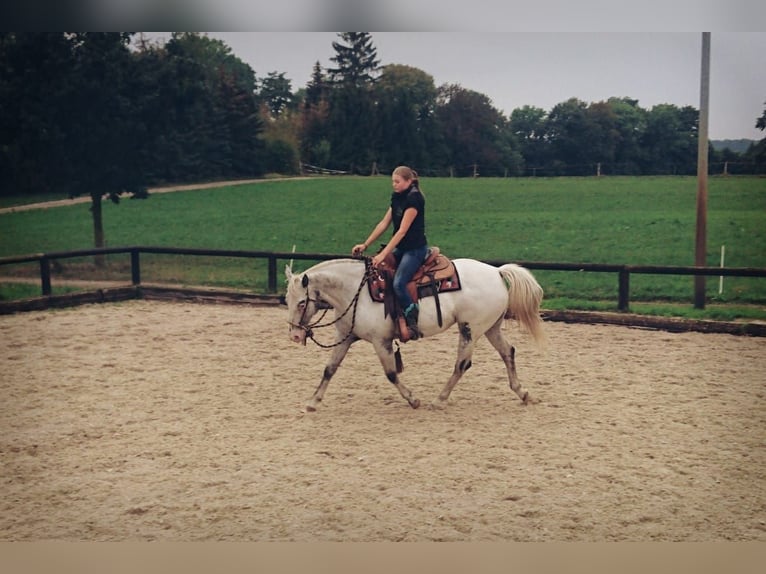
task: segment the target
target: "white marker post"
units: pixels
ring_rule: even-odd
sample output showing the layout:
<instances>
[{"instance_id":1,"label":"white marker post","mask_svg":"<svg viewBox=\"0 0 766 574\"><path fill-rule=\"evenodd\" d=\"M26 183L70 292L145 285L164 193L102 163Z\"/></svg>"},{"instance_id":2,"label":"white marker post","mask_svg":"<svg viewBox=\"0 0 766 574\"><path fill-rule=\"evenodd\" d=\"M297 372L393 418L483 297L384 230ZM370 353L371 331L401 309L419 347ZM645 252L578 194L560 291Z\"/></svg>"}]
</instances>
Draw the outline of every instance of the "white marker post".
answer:
<instances>
[{"instance_id":1,"label":"white marker post","mask_svg":"<svg viewBox=\"0 0 766 574\"><path fill-rule=\"evenodd\" d=\"M720 267L722 268L724 267L725 255L725 245L721 245ZM723 275L719 276L719 294L720 296L723 292Z\"/></svg>"}]
</instances>

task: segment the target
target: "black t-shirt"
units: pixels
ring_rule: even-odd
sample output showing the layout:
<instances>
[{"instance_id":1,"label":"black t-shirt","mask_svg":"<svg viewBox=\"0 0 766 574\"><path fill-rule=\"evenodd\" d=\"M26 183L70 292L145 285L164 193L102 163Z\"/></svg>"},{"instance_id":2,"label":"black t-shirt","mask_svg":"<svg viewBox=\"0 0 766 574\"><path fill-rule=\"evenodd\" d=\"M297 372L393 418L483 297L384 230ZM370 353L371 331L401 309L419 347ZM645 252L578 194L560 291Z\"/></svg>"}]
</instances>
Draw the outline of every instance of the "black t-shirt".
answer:
<instances>
[{"instance_id":1,"label":"black t-shirt","mask_svg":"<svg viewBox=\"0 0 766 574\"><path fill-rule=\"evenodd\" d=\"M415 185L411 185L408 189L400 193L392 192L391 201L392 217L394 228L394 234L399 230L404 213L408 208L412 207L417 210L417 215L404 237L397 247L400 249L406 251L427 245L427 241L425 233L425 198L421 191Z\"/></svg>"}]
</instances>

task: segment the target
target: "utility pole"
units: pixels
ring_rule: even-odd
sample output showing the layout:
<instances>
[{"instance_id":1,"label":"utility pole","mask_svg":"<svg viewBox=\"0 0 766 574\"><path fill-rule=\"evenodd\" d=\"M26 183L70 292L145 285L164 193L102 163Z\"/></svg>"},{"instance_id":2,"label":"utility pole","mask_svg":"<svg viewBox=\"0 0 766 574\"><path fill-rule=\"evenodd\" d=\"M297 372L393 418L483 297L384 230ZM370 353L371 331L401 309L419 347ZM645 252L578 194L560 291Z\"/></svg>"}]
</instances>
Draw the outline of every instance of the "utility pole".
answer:
<instances>
[{"instance_id":1,"label":"utility pole","mask_svg":"<svg viewBox=\"0 0 766 574\"><path fill-rule=\"evenodd\" d=\"M707 215L708 167L708 127L709 105L710 59L711 32L702 32L702 55L698 136L698 152L696 216L695 266L702 267L706 266L706 251L707 235L706 231ZM695 276L695 308L704 309L706 300L706 276Z\"/></svg>"}]
</instances>

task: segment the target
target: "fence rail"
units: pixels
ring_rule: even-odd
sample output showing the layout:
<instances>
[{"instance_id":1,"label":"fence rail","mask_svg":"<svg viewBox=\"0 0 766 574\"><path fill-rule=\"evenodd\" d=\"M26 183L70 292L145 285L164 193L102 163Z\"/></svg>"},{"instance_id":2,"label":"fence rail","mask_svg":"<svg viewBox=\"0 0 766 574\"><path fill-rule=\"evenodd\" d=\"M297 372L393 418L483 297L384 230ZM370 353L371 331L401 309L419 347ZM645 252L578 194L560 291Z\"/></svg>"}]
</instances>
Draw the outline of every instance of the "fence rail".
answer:
<instances>
[{"instance_id":1,"label":"fence rail","mask_svg":"<svg viewBox=\"0 0 766 574\"><path fill-rule=\"evenodd\" d=\"M227 257L257 259L266 259L268 263L268 293L277 294L277 261L295 260L321 261L349 257L345 254L304 253L239 250L225 250L147 246L130 246L30 254L0 258L0 267L17 264L39 262L41 291L43 296L52 295L51 274L51 262L59 259L116 254L130 254L131 264L131 282L133 286L141 286L141 254ZM526 261L514 261L518 264L531 270L542 270L611 273L618 274L618 311L628 311L630 301L630 274L686 275L691 276L724 276L766 278L766 268L672 266L583 263L565 263ZM488 264L497 266L504 265L508 261L484 260Z\"/></svg>"}]
</instances>

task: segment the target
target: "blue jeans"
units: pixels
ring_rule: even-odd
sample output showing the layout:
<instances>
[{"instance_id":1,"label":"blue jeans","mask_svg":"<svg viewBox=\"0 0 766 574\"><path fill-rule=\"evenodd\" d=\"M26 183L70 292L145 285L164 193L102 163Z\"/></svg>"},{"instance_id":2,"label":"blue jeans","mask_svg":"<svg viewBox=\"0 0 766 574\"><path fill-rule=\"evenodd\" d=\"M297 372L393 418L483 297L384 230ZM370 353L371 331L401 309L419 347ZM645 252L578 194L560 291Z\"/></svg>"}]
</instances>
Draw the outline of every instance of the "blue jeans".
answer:
<instances>
[{"instance_id":1,"label":"blue jeans","mask_svg":"<svg viewBox=\"0 0 766 574\"><path fill-rule=\"evenodd\" d=\"M406 251L400 251L397 247L393 253L398 262L397 270L394 277L393 284L393 288L401 306L403 312L414 302L406 288L407 284L424 261L428 253L428 245L421 247Z\"/></svg>"}]
</instances>

